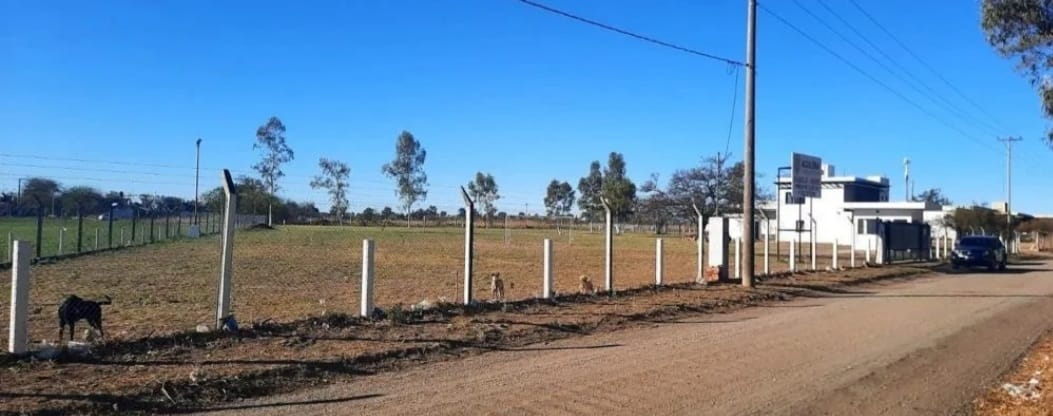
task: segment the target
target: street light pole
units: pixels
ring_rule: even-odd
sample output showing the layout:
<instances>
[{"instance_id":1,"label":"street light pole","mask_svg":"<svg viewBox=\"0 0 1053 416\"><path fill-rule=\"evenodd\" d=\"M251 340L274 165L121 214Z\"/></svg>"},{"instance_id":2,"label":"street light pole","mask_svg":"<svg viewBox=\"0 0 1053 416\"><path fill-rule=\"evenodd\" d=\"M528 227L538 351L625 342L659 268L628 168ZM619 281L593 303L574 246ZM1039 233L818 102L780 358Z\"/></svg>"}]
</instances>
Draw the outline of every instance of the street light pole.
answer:
<instances>
[{"instance_id":1,"label":"street light pole","mask_svg":"<svg viewBox=\"0 0 1053 416\"><path fill-rule=\"evenodd\" d=\"M199 217L198 213L199 201L199 185L200 163L200 151L202 139L198 138L196 141L196 157L195 180L195 193L194 216L194 221L195 225L199 225Z\"/></svg>"},{"instance_id":2,"label":"street light pole","mask_svg":"<svg viewBox=\"0 0 1053 416\"><path fill-rule=\"evenodd\" d=\"M748 0L747 50L745 94L744 170L743 217L742 237L750 243L744 245L744 256L742 266L742 286L748 288L753 287L754 269L754 258L755 248L754 244L755 160L755 82L756 35L756 12L757 4L756 0Z\"/></svg>"}]
</instances>

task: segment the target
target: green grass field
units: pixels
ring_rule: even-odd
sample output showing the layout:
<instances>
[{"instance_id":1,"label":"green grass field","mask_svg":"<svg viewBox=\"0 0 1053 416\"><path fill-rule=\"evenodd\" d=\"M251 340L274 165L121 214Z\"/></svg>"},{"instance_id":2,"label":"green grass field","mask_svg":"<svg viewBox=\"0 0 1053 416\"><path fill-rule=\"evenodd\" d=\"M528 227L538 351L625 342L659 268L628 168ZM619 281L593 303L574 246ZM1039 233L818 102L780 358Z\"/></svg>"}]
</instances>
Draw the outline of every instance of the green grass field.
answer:
<instances>
[{"instance_id":1,"label":"green grass field","mask_svg":"<svg viewBox=\"0 0 1053 416\"><path fill-rule=\"evenodd\" d=\"M77 252L78 232L78 222L76 218L44 218L41 236L40 258ZM33 256L36 257L37 235L37 223L35 217L0 217L0 244L3 248L0 258L0 263L10 262L10 249L8 239L28 241L33 245ZM150 242L150 219L140 219L136 221L134 241L132 236L133 220L117 220L113 222L112 246L120 246L123 240L124 245L140 245ZM84 216L83 227L80 237L81 251L88 252L96 250L96 232L98 232L98 249L106 249L110 243L109 220L98 220L98 216ZM155 219L153 229L154 241L169 239L173 239L188 232L189 218L183 217L181 223L177 217L169 217L167 239L164 218ZM62 241L60 253L60 237Z\"/></svg>"}]
</instances>

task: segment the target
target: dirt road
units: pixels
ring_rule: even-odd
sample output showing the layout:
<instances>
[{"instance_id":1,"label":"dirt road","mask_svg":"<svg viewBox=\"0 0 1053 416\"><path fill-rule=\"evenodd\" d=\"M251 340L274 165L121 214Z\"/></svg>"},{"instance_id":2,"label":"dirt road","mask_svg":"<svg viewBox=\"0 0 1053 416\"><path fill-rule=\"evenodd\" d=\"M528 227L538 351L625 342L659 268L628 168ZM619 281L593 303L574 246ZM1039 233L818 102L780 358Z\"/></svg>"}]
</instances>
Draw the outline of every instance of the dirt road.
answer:
<instances>
[{"instance_id":1,"label":"dirt road","mask_svg":"<svg viewBox=\"0 0 1053 416\"><path fill-rule=\"evenodd\" d=\"M889 414L955 414L966 411L966 403L1009 366L1042 333L1053 326L1053 264L1033 263L1005 273L954 274L758 308L558 342L424 366L400 372L364 377L342 384L296 394L234 404L217 414L367 414L371 415L476 414L514 414L531 415L576 414L638 415L642 414L729 415L760 414Z\"/></svg>"}]
</instances>

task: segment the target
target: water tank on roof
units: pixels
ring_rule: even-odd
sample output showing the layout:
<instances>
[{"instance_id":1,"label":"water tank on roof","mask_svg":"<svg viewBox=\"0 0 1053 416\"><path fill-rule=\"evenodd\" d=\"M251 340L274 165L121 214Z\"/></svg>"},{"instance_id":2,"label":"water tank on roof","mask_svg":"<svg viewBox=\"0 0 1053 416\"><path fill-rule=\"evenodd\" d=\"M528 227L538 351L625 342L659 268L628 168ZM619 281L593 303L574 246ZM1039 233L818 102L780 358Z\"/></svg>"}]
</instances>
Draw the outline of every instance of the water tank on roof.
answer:
<instances>
[{"instance_id":1,"label":"water tank on roof","mask_svg":"<svg viewBox=\"0 0 1053 416\"><path fill-rule=\"evenodd\" d=\"M836 168L832 165L828 164L822 164L823 177L832 177L836 176L835 169Z\"/></svg>"}]
</instances>

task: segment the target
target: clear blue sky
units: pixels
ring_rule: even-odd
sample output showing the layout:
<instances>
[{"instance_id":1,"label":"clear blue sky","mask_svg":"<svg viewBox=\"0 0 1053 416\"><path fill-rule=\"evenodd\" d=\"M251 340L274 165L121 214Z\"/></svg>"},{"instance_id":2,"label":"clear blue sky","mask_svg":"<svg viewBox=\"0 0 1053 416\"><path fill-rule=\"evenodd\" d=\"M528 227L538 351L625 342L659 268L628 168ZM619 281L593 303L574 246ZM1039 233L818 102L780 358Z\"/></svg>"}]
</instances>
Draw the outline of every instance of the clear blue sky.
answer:
<instances>
[{"instance_id":1,"label":"clear blue sky","mask_svg":"<svg viewBox=\"0 0 1053 416\"><path fill-rule=\"evenodd\" d=\"M412 131L428 150L426 168L432 185L426 204L453 211L460 205L456 188L479 171L492 172L503 194L498 208L512 212L540 210L546 184L555 177L576 184L592 160L605 161L610 150L625 153L630 175L639 185L654 171L665 181L670 173L726 148L733 90L739 89L729 145L735 159L742 155L742 85L725 64L644 43L534 9L513 0L264 2L140 1L89 2L0 0L0 155L0 189L14 190L18 176L51 175L67 185L82 183L134 193L193 195L194 139L203 138L203 190L217 185L219 167L246 173L258 155L251 149L255 128L273 114L284 120L296 159L286 167L282 196L328 205L325 194L306 186L321 155L347 161L352 169L352 210L396 204L391 182L380 174L380 166L394 155L394 140L402 129ZM902 158L911 157L917 190L938 186L957 203L1003 200L1004 154L994 134L1024 136L1016 151L1014 207L1025 212L1053 213L1048 167L1053 153L1039 141L1046 126L1035 93L1006 60L995 55L982 39L977 1L858 0L860 4L996 119L997 131L949 114L846 44L788 0L770 0L763 3L893 88L979 140L973 141L888 92L761 11L758 18L757 161L767 187L777 167L788 163L791 150L818 155L845 174L892 176L894 198L902 198ZM736 60L744 59L746 1L544 0L549 5ZM868 21L846 0L826 0L842 17L955 105L987 120ZM800 1L848 36L855 36L814 0ZM179 168L75 162L70 158L174 166Z\"/></svg>"}]
</instances>

